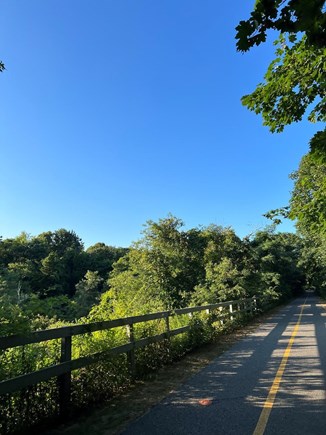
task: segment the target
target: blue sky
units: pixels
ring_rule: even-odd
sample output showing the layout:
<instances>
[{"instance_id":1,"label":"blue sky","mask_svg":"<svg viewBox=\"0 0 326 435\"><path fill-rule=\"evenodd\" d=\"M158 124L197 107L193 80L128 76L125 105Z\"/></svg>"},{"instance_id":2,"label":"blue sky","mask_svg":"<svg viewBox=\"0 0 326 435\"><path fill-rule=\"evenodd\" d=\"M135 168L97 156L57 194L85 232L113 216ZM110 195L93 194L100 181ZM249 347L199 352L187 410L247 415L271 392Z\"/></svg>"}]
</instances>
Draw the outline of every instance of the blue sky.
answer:
<instances>
[{"instance_id":1,"label":"blue sky","mask_svg":"<svg viewBox=\"0 0 326 435\"><path fill-rule=\"evenodd\" d=\"M234 27L249 14L253 1L218 2L214 0L95 0L2 0L0 7L0 59L4 61L7 69L0 77L0 233L4 238L17 236L22 230L35 235L44 231L62 228L74 230L88 246L99 241L124 247L139 238L142 225L149 219L156 220L171 213L184 220L188 228L213 223L233 227L241 237L269 223L261 215L267 211L287 204L292 186L288 174L297 168L300 158L308 149L308 141L317 128L305 122L288 127L283 134L273 135L262 124L262 119L241 106L240 97L256 88L273 56L273 46L269 42L247 54L236 53Z\"/></svg>"}]
</instances>

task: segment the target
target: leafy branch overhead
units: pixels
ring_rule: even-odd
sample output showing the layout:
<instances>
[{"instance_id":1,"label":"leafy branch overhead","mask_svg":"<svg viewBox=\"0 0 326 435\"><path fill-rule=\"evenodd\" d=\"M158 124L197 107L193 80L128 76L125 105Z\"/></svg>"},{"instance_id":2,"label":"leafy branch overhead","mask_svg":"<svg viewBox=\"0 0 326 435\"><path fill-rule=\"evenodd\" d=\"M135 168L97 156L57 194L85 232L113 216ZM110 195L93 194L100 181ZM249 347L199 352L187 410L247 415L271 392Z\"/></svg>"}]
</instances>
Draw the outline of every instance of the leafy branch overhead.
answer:
<instances>
[{"instance_id":1,"label":"leafy branch overhead","mask_svg":"<svg viewBox=\"0 0 326 435\"><path fill-rule=\"evenodd\" d=\"M282 33L288 33L295 34L304 33L307 37L308 44L323 48L326 44L326 15L324 11L324 0L256 0L254 9L247 20L242 20L236 28L237 49L243 52L247 51L254 46L266 41L268 30L275 30Z\"/></svg>"},{"instance_id":2,"label":"leafy branch overhead","mask_svg":"<svg viewBox=\"0 0 326 435\"><path fill-rule=\"evenodd\" d=\"M311 110L307 118L312 122L326 121L326 113L325 77L326 65L326 50L321 48L312 49L307 42L307 37L303 37L300 41L296 41L296 37L290 39L282 35L277 41L276 57L271 63L265 75L265 82L259 84L251 94L245 95L242 99L242 103L257 114L262 114L264 125L268 126L272 132L282 132L285 126L295 122L301 121L307 109Z\"/></svg>"},{"instance_id":3,"label":"leafy branch overhead","mask_svg":"<svg viewBox=\"0 0 326 435\"><path fill-rule=\"evenodd\" d=\"M309 109L308 120L312 122L323 122L326 118L326 48L326 15L323 9L324 1L316 0L294 0L290 1L272 0L257 0L255 7L247 21L241 21L236 30L237 48L241 51L246 51L266 40L266 33L270 28L281 32L280 38L275 41L276 49L275 58L271 63L264 77L264 82L257 85L256 90L242 98L242 103L257 114L262 114L264 124L273 132L282 132L285 126L295 122L301 121L305 113ZM321 144L321 136L319 135L317 144ZM316 142L312 141L311 146L316 148ZM325 138L325 132L321 132L323 141Z\"/></svg>"},{"instance_id":4,"label":"leafy branch overhead","mask_svg":"<svg viewBox=\"0 0 326 435\"><path fill-rule=\"evenodd\" d=\"M242 102L248 109L262 115L264 125L268 126L271 132L282 132L286 125L301 121L306 113L309 121L314 123L326 121L326 17L324 0L257 0L254 8L248 20L240 22L236 29L237 49L243 52L247 51L254 46L266 41L267 31L272 30L282 33L275 42L276 48L275 58L271 63L264 77L264 82L259 84L253 92L243 97ZM285 217L297 220L297 227L303 233L321 237L318 243L323 244L326 231L325 193L326 189L325 165L326 161L326 128L315 133L310 142L310 152L302 160L298 171L291 175L295 183L289 207L273 210L265 215L277 224Z\"/></svg>"}]
</instances>

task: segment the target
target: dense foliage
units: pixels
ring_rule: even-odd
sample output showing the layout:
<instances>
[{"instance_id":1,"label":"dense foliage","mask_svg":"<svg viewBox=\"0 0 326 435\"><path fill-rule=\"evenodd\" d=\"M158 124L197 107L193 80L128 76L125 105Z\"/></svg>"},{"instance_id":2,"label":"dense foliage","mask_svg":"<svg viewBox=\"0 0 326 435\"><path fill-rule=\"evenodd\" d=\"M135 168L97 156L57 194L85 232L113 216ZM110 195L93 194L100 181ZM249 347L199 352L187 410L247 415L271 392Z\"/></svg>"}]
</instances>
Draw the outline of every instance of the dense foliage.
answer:
<instances>
[{"instance_id":1,"label":"dense foliage","mask_svg":"<svg viewBox=\"0 0 326 435\"><path fill-rule=\"evenodd\" d=\"M238 23L236 37L238 50L247 51L265 41L270 30L279 31L280 35L275 42L276 48L275 58L267 69L264 79L251 94L242 97L243 104L256 113L262 115L264 125L268 126L272 132L282 132L285 126L302 120L308 111L308 120L315 123L326 121L326 13L324 0L257 0L249 18ZM326 210L325 206L326 180L325 176L326 152L326 128L316 133L310 141L310 152L303 157L298 170L290 176L295 182L289 206L274 210L265 215L278 223L285 217L296 220L297 229L303 240L300 266L306 277L307 283L321 293L325 294L326 262L324 251L326 240Z\"/></svg>"},{"instance_id":2,"label":"dense foliage","mask_svg":"<svg viewBox=\"0 0 326 435\"><path fill-rule=\"evenodd\" d=\"M319 47L324 47L326 43L326 16L324 6L326 1L322 0L256 0L254 8L250 15L249 19L241 21L237 27L237 48L241 51L247 51L252 47L266 41L268 30L274 30L283 33L300 34L304 33L307 37L309 44Z\"/></svg>"},{"instance_id":3,"label":"dense foliage","mask_svg":"<svg viewBox=\"0 0 326 435\"><path fill-rule=\"evenodd\" d=\"M46 327L57 321L71 321L87 316L88 321L95 319L126 316L164 309L172 309L195 304L202 304L240 298L258 294L271 294L287 297L295 294L302 289L304 278L298 264L302 242L300 238L292 234L278 234L270 230L258 232L255 236L241 240L232 229L213 225L185 230L182 220L169 216L156 222L149 221L140 240L133 244L129 250L111 247L99 242L85 250L79 237L73 232L62 229L54 232L45 232L33 238L24 233L17 237L0 241L0 301L1 335Z\"/></svg>"},{"instance_id":4,"label":"dense foliage","mask_svg":"<svg viewBox=\"0 0 326 435\"><path fill-rule=\"evenodd\" d=\"M182 220L169 216L156 222L148 221L142 238L127 250L109 247L99 243L85 250L79 237L71 231L61 230L30 237L25 234L1 241L0 318L2 335L78 323L85 323L162 310L243 298L255 295L277 302L301 293L305 284L305 277L301 264L302 239L294 234L281 234L269 229L241 240L232 229L214 225L199 228L185 229ZM212 339L230 324L217 321L204 311L189 318L188 314L170 317L170 329L190 325L190 332L138 350L136 354L137 376L141 376L182 355L196 346ZM52 380L0 398L0 431L7 432L58 415L58 385ZM74 406L80 408L109 397L127 386L131 381L126 354L107 359L83 369L75 370L72 377L72 390ZM0 381L58 363L60 355L60 340L52 340L9 349L0 353ZM73 337L72 358L81 357L123 344L128 340L124 327ZM134 325L135 339L163 333L166 329L165 321L157 320Z\"/></svg>"},{"instance_id":5,"label":"dense foliage","mask_svg":"<svg viewBox=\"0 0 326 435\"><path fill-rule=\"evenodd\" d=\"M99 298L101 293L106 289L105 284L114 262L128 251L123 248L117 248L100 243L94 245L85 250L81 239L72 231L61 229L54 232L48 232L32 237L24 233L15 238L0 240L0 334L7 334L30 328L45 327L55 319L70 320L86 315Z\"/></svg>"},{"instance_id":6,"label":"dense foliage","mask_svg":"<svg viewBox=\"0 0 326 435\"><path fill-rule=\"evenodd\" d=\"M275 59L271 63L265 75L265 82L259 84L255 90L249 95L243 96L242 103L255 113L263 115L264 125L268 125L272 132L281 132L286 125L302 120L305 113L309 108L308 120L312 122L325 121L326 108L325 91L325 76L326 52L324 48L312 48L307 43L306 36L297 41L295 37L281 35L275 43L277 46Z\"/></svg>"},{"instance_id":7,"label":"dense foliage","mask_svg":"<svg viewBox=\"0 0 326 435\"><path fill-rule=\"evenodd\" d=\"M275 30L280 32L280 37L274 42L277 46L276 56L270 65L264 78L264 82L259 84L252 93L242 98L243 104L263 117L264 125L268 125L272 132L280 132L287 125L301 120L308 109L310 112L307 118L312 122L325 121L326 75L326 15L324 7L324 0L257 0L254 8L248 20L241 21L237 27L237 48L241 51L246 51L259 44L266 41L268 30ZM310 143L313 154L325 154L326 129L316 132Z\"/></svg>"},{"instance_id":8,"label":"dense foliage","mask_svg":"<svg viewBox=\"0 0 326 435\"><path fill-rule=\"evenodd\" d=\"M118 260L114 265L108 281L110 288L102 297L100 304L92 309L91 315L105 318L113 313L118 317L127 315L144 313L157 310L172 309L195 304L199 305L262 294L274 295L275 298L291 296L301 292L304 284L304 276L298 265L302 240L294 234L278 234L270 230L258 232L254 237L241 240L231 228L224 228L216 225L188 230L183 229L183 221L171 216L157 222L148 222L142 239L134 244L126 255ZM110 305L111 311L107 311Z\"/></svg>"},{"instance_id":9,"label":"dense foliage","mask_svg":"<svg viewBox=\"0 0 326 435\"><path fill-rule=\"evenodd\" d=\"M326 68L326 48L309 44L307 36L303 35L299 38L293 34L282 34L275 42L276 48L276 56L269 66L265 75L263 83L258 84L255 90L242 98L242 103L257 114L261 114L263 118L263 124L269 127L272 132L282 132L285 126L302 120L305 114L309 109L308 120L314 123L319 122L325 122L326 106ZM324 129L316 133L311 140L310 144L311 152L315 156L325 155L326 130Z\"/></svg>"}]
</instances>

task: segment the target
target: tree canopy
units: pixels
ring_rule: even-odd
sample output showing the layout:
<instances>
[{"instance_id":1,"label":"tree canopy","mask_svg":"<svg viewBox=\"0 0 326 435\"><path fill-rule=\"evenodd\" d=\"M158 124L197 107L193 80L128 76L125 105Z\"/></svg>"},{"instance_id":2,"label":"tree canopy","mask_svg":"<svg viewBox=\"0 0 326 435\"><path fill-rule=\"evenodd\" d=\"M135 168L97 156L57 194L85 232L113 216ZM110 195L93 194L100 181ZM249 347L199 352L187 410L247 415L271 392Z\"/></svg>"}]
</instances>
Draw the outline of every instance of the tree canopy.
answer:
<instances>
[{"instance_id":1,"label":"tree canopy","mask_svg":"<svg viewBox=\"0 0 326 435\"><path fill-rule=\"evenodd\" d=\"M275 42L276 48L275 58L271 63L264 77L264 82L259 84L251 94L245 95L242 99L242 103L257 114L261 114L263 118L263 124L269 127L271 132L282 132L285 126L302 120L305 113L309 110L308 120L312 122L322 122L326 120L326 15L324 11L324 1L316 0L257 0L254 8L248 20L240 22L236 29L237 49L241 51L247 51L254 46L266 41L268 29L278 30L281 34ZM321 149L325 150L326 130L320 130L311 141L311 149L316 152Z\"/></svg>"},{"instance_id":2,"label":"tree canopy","mask_svg":"<svg viewBox=\"0 0 326 435\"><path fill-rule=\"evenodd\" d=\"M192 304L199 305L250 296L256 294L269 295L278 299L294 294L301 289L304 283L304 277L298 265L302 239L294 235L279 235L270 230L260 232L251 238L240 239L232 228L215 225L186 229L182 220L170 215L165 218L147 222L142 238L128 249L109 246L99 242L85 250L82 241L73 231L61 230L46 232L34 237L24 233L13 239L0 239L0 320L4 326L3 333L46 327L59 319L65 322L83 317L90 320L141 314L164 309L173 309L188 306Z\"/></svg>"},{"instance_id":3,"label":"tree canopy","mask_svg":"<svg viewBox=\"0 0 326 435\"><path fill-rule=\"evenodd\" d=\"M236 29L237 49L240 51L246 51L254 46L266 41L268 30L275 30L281 33L300 34L305 33L308 43L317 47L324 47L326 44L326 15L324 11L324 0L256 0L254 8L247 20L241 20Z\"/></svg>"},{"instance_id":4,"label":"tree canopy","mask_svg":"<svg viewBox=\"0 0 326 435\"><path fill-rule=\"evenodd\" d=\"M298 171L297 169L291 176L295 182L295 184L290 202L290 207L289 216L298 221L297 226L301 233L306 234L310 237L318 235L325 237L326 233L326 165L315 160L310 153L302 158Z\"/></svg>"},{"instance_id":5,"label":"tree canopy","mask_svg":"<svg viewBox=\"0 0 326 435\"><path fill-rule=\"evenodd\" d=\"M277 42L276 57L271 63L265 75L265 82L258 84L257 88L249 95L245 95L242 99L242 103L257 114L262 114L265 125L269 127L272 132L282 132L285 126L295 122L301 121L305 113L309 109L308 120L312 122L321 122L326 120L326 98L325 91L326 49L309 46L307 42L307 36L302 37L299 41L293 38L281 35Z\"/></svg>"},{"instance_id":6,"label":"tree canopy","mask_svg":"<svg viewBox=\"0 0 326 435\"><path fill-rule=\"evenodd\" d=\"M108 289L106 283L114 262L128 251L123 248L117 248L100 243L90 247L85 251L82 241L75 232L63 229L45 232L33 237L25 233L10 239L0 239L0 317L10 318L14 330L18 329L17 322L25 327L29 319L38 316L45 316L49 318L58 317L62 319L73 319L88 314L91 308L98 300L102 292ZM16 319L11 319L13 315Z\"/></svg>"},{"instance_id":7,"label":"tree canopy","mask_svg":"<svg viewBox=\"0 0 326 435\"><path fill-rule=\"evenodd\" d=\"M250 296L256 294L267 294L275 298L286 297L300 291L303 287L304 277L297 264L300 256L301 242L300 237L290 234L279 235L270 230L258 233L253 238L241 240L232 229L214 225L186 230L182 221L173 216L169 216L156 222L148 221L142 240L133 245L127 255L119 259L114 265L109 280L110 289L100 304L101 307L92 312L101 316L112 315L121 316L144 313L155 310L180 308L192 304L199 305Z\"/></svg>"},{"instance_id":8,"label":"tree canopy","mask_svg":"<svg viewBox=\"0 0 326 435\"><path fill-rule=\"evenodd\" d=\"M314 123L326 121L326 15L323 0L257 0L249 19L240 22L236 29L237 49L244 52L265 41L269 30L279 31L281 35L275 40L276 49L275 58L270 64L264 77L264 82L259 84L253 92L242 97L242 103L257 114L262 115L264 125L268 126L271 132L282 132L287 125L301 121L307 113L308 120ZM316 133L310 140L310 153L303 158L298 171L292 174L295 184L289 207L271 211L265 216L273 218L276 223L280 222L277 215L297 220L298 228L306 233L319 234L324 237L326 225L325 199L326 183L324 175L326 159L326 128Z\"/></svg>"}]
</instances>

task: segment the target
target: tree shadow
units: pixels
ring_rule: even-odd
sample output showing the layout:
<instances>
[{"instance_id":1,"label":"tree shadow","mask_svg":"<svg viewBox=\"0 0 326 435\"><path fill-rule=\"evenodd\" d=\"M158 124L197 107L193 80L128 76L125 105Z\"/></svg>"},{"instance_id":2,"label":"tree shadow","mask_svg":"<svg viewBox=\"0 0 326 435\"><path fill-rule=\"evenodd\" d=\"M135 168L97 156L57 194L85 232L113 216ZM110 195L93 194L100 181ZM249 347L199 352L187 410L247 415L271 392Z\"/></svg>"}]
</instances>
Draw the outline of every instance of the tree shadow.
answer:
<instances>
[{"instance_id":1,"label":"tree shadow","mask_svg":"<svg viewBox=\"0 0 326 435\"><path fill-rule=\"evenodd\" d=\"M287 334L291 335L292 330L297 320L294 315L300 311L297 300L294 304L289 305L270 318L253 333L239 342L200 372L195 375L177 391L173 393L127 429L123 434L170 434L215 433L252 433L259 416L288 341ZM272 357L275 348L279 349L280 357L276 356ZM201 399L208 399L205 406L200 404Z\"/></svg>"}]
</instances>

